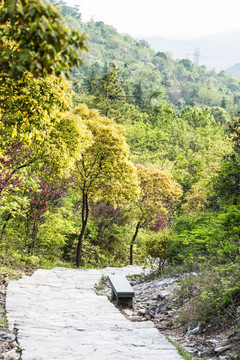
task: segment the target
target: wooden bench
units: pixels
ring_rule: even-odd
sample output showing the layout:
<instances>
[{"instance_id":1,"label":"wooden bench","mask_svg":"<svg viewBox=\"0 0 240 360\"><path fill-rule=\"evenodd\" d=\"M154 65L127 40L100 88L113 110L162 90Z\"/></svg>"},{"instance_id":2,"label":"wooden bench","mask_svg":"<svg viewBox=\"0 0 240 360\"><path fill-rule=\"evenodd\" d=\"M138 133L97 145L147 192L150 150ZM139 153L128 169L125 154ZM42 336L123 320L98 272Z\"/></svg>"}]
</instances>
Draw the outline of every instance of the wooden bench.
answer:
<instances>
[{"instance_id":1,"label":"wooden bench","mask_svg":"<svg viewBox=\"0 0 240 360\"><path fill-rule=\"evenodd\" d=\"M112 300L116 300L116 303L119 305L132 308L133 303L134 291L125 276L119 275L111 275L107 277L109 281L112 289Z\"/></svg>"}]
</instances>

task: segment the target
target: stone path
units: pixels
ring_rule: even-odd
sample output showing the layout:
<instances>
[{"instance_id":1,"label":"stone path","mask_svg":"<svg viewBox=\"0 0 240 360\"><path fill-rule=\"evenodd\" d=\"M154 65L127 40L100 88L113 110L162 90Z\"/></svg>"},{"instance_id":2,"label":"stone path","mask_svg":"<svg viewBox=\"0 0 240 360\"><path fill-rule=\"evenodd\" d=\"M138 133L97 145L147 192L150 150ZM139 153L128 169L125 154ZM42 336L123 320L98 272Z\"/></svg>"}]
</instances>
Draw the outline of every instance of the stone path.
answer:
<instances>
[{"instance_id":1,"label":"stone path","mask_svg":"<svg viewBox=\"0 0 240 360\"><path fill-rule=\"evenodd\" d=\"M105 296L97 296L94 290L94 284L98 282L102 275L139 273L141 269L137 267L127 267L122 269L108 268L101 270L79 270L60 268L49 270L37 270L32 277L25 276L17 281L11 281L8 288L6 305L10 329L14 327L18 330L18 339L22 352L22 360L128 360L132 359L147 360L178 360L182 359L173 346L156 330L151 322L133 323L126 319Z\"/></svg>"}]
</instances>

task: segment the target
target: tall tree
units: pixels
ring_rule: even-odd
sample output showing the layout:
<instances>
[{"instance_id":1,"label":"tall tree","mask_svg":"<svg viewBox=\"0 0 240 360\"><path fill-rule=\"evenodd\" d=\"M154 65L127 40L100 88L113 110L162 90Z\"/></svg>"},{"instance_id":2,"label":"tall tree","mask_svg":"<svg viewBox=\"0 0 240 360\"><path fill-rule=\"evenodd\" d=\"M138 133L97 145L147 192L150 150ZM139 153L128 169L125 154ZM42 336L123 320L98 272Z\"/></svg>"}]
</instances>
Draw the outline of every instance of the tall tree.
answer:
<instances>
[{"instance_id":1,"label":"tall tree","mask_svg":"<svg viewBox=\"0 0 240 360\"><path fill-rule=\"evenodd\" d=\"M146 100L144 96L144 91L142 83L142 79L135 84L134 85L133 95L135 99L135 103L139 108L144 110L145 108L145 100Z\"/></svg>"},{"instance_id":2,"label":"tall tree","mask_svg":"<svg viewBox=\"0 0 240 360\"><path fill-rule=\"evenodd\" d=\"M182 194L181 186L173 180L170 174L159 170L154 167L145 167L139 164L136 167L141 190L140 195L135 205L135 215L137 223L133 237L130 246L130 265L133 265L133 247L139 231L141 227L149 225L151 221L161 214L165 214L174 210Z\"/></svg>"},{"instance_id":3,"label":"tall tree","mask_svg":"<svg viewBox=\"0 0 240 360\"><path fill-rule=\"evenodd\" d=\"M124 114L124 110L127 105L126 103L125 94L120 82L115 65L111 65L110 69L106 71L102 77L97 79L95 88L95 92L93 93L95 98L94 105L100 112L103 115L113 119L118 122L124 122L125 118Z\"/></svg>"},{"instance_id":4,"label":"tall tree","mask_svg":"<svg viewBox=\"0 0 240 360\"><path fill-rule=\"evenodd\" d=\"M83 80L83 88L89 95L93 95L96 89L96 81L99 71L99 67L97 63L96 63L94 64L93 64L89 71L86 75Z\"/></svg>"},{"instance_id":5,"label":"tall tree","mask_svg":"<svg viewBox=\"0 0 240 360\"><path fill-rule=\"evenodd\" d=\"M79 268L81 264L82 248L82 242L88 222L89 214L89 201L95 201L100 199L106 202L114 204L118 201L128 202L136 198L138 190L137 181L134 166L128 159L129 152L128 147L125 141L124 133L124 129L121 125L117 125L114 121L99 115L97 111L93 110L89 110L86 106L82 105L75 109L74 112L82 117L84 123L91 132L93 136L93 143L84 153L81 159L77 161L73 175L74 181L74 186L77 192L80 193L82 202L81 211L82 222L81 229L78 240L76 258L76 264Z\"/></svg>"}]
</instances>

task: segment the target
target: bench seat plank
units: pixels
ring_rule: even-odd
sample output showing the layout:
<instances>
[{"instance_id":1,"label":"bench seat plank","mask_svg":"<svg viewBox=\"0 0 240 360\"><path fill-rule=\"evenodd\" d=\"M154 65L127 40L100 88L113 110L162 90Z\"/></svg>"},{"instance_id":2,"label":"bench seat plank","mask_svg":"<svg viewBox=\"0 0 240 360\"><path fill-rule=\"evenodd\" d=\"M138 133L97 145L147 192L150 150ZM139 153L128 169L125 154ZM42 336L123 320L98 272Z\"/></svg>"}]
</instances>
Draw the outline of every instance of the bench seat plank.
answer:
<instances>
[{"instance_id":1,"label":"bench seat plank","mask_svg":"<svg viewBox=\"0 0 240 360\"><path fill-rule=\"evenodd\" d=\"M117 297L133 297L134 295L134 291L128 281L124 276L120 275L109 275L108 278L114 292Z\"/></svg>"}]
</instances>

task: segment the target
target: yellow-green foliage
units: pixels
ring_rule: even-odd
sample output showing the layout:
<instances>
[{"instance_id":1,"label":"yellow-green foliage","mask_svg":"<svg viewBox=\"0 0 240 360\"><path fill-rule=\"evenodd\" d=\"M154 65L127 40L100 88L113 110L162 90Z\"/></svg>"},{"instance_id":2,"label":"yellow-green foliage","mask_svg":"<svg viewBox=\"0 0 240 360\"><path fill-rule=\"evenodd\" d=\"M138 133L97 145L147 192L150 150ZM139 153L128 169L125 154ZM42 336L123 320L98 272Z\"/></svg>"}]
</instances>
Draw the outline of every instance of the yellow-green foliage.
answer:
<instances>
[{"instance_id":1,"label":"yellow-green foliage","mask_svg":"<svg viewBox=\"0 0 240 360\"><path fill-rule=\"evenodd\" d=\"M0 10L0 16L1 20L0 29L0 67L9 72L10 76L16 78L23 75L26 70L31 72L36 76L42 76L45 71L49 74L57 74L64 73L68 76L68 70L81 64L81 60L82 50L87 50L85 44L86 36L83 34L66 26L59 10L49 2L42 0L20 0L16 1L8 0L3 0Z\"/></svg>"},{"instance_id":2,"label":"yellow-green foliage","mask_svg":"<svg viewBox=\"0 0 240 360\"><path fill-rule=\"evenodd\" d=\"M159 269L162 269L165 264L170 264L173 262L178 260L179 252L181 252L181 243L175 239L170 230L164 230L156 233L149 234L146 238L146 254L158 262Z\"/></svg>"},{"instance_id":3,"label":"yellow-green foliage","mask_svg":"<svg viewBox=\"0 0 240 360\"><path fill-rule=\"evenodd\" d=\"M92 134L93 144L87 148L83 154L81 160L76 161L76 167L74 173L76 179L75 186L77 191L86 192L89 200L91 199L95 200L99 198L112 202L121 201L129 201L135 198L138 194L138 185L135 168L132 163L128 160L129 150L125 140L125 132L124 127L105 117L100 116L97 110L89 110L85 105L81 105L72 112L81 116L86 127Z\"/></svg>"},{"instance_id":4,"label":"yellow-green foliage","mask_svg":"<svg viewBox=\"0 0 240 360\"><path fill-rule=\"evenodd\" d=\"M82 120L81 117L68 111L67 113L59 114L59 121L53 128L46 138L44 144L36 142L35 151L37 152L39 159L46 164L49 164L54 170L55 174L59 172L64 175L68 175L70 170L73 169L76 160L80 160L84 152L92 143L92 135Z\"/></svg>"},{"instance_id":5,"label":"yellow-green foliage","mask_svg":"<svg viewBox=\"0 0 240 360\"><path fill-rule=\"evenodd\" d=\"M157 214L165 214L174 210L175 206L177 205L182 194L182 190L180 185L175 181L169 173L159 170L153 166L149 167L145 167L141 164L137 164L136 167L141 190L139 198L136 204L136 209L137 217L141 223L142 222L147 221L153 217Z\"/></svg>"},{"instance_id":6,"label":"yellow-green foliage","mask_svg":"<svg viewBox=\"0 0 240 360\"><path fill-rule=\"evenodd\" d=\"M44 141L46 136L50 131L53 125L57 123L60 119L60 112L66 111L70 105L70 96L67 92L67 83L57 77L50 75L46 75L43 77L35 78L30 72L25 72L23 76L17 80L10 78L8 74L0 72L0 100L1 104L0 111L0 135L4 133L8 137L1 137L1 145L13 141L26 141L30 144L35 138L40 142Z\"/></svg>"}]
</instances>

